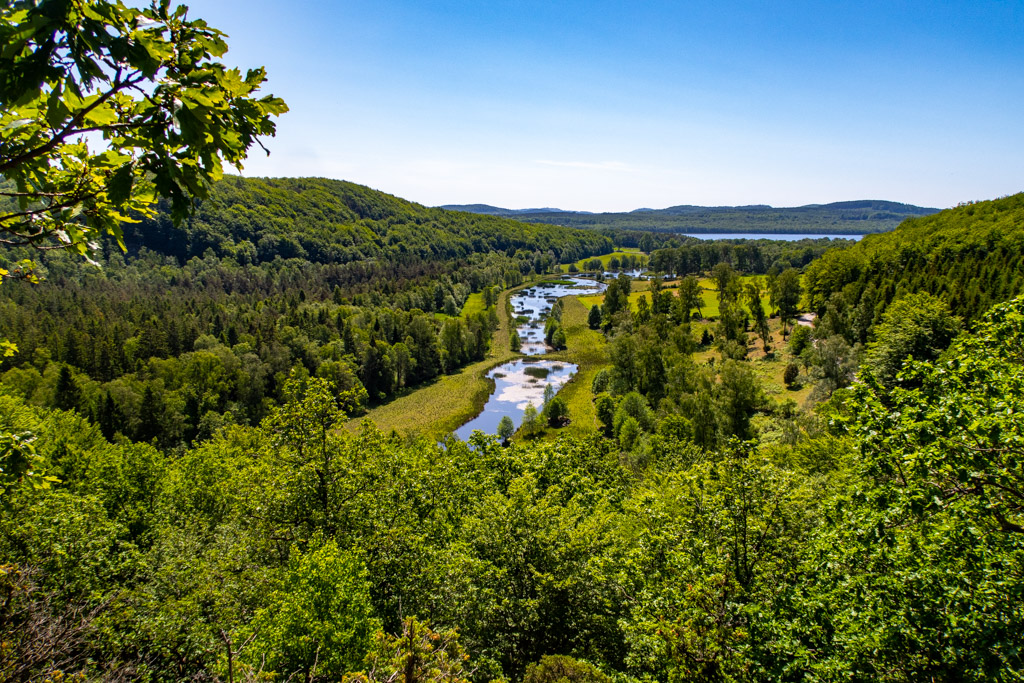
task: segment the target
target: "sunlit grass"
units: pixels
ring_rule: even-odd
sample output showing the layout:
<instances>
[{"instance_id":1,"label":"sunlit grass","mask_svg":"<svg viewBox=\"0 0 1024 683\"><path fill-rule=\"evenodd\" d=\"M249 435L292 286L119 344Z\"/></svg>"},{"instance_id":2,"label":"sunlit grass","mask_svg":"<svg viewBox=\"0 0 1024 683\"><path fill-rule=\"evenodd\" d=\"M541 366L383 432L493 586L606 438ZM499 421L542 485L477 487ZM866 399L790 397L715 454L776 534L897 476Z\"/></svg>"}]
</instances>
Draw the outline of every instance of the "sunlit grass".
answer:
<instances>
[{"instance_id":1,"label":"sunlit grass","mask_svg":"<svg viewBox=\"0 0 1024 683\"><path fill-rule=\"evenodd\" d=\"M594 375L601 369L609 366L606 340L601 332L589 329L587 322L588 308L583 305L577 297L569 296L562 299L562 324L567 340L567 350L548 355L551 360L562 360L579 365L578 373L557 393L567 403L571 423L564 429L547 429L546 436L553 437L563 433L581 437L591 434L599 427L591 388Z\"/></svg>"},{"instance_id":2,"label":"sunlit grass","mask_svg":"<svg viewBox=\"0 0 1024 683\"><path fill-rule=\"evenodd\" d=\"M700 278L698 282L702 290L703 305L700 309L700 316L706 319L719 318L720 310L716 286L712 278ZM650 285L649 281L633 281L631 288L631 293L628 297L631 309L636 312L640 298L646 297L648 304L652 303L649 291ZM594 304L603 305L604 294L578 297L581 303L589 310ZM766 284L762 276L742 276L740 280L744 287L752 281L759 280L763 290ZM770 312L770 298L767 291L763 291L761 300L764 310ZM678 296L677 282L673 282L663 288L671 291L673 295ZM749 313L749 309L744 302L745 295L741 299L743 309ZM692 315L697 316L697 309L693 310Z\"/></svg>"},{"instance_id":3,"label":"sunlit grass","mask_svg":"<svg viewBox=\"0 0 1024 683\"><path fill-rule=\"evenodd\" d=\"M478 293L471 293L467 298L464 304L460 316L464 318L476 313L484 312L486 308L484 304L484 295L482 291Z\"/></svg>"},{"instance_id":4,"label":"sunlit grass","mask_svg":"<svg viewBox=\"0 0 1024 683\"><path fill-rule=\"evenodd\" d=\"M644 254L637 248L632 248L625 247L618 248L613 252L604 255L587 257L576 262L575 265L579 271L584 272L586 262L596 258L600 258L606 271L612 257L626 254L639 255ZM559 267L562 273L567 273L569 268L569 264L561 264Z\"/></svg>"},{"instance_id":5,"label":"sunlit grass","mask_svg":"<svg viewBox=\"0 0 1024 683\"><path fill-rule=\"evenodd\" d=\"M799 406L804 406L812 389L812 383L800 362L789 353L787 342L783 341L780 319L776 317L769 320L771 355L766 357L760 337L752 332L748 334L748 353L746 361L757 375L767 395L778 403L793 400ZM710 362L721 363L721 354L712 347L694 352L693 359L699 366ZM786 366L791 362L796 363L801 370L795 389L786 388L783 378ZM704 328L714 333L714 324L695 321L692 325L692 333L695 339L699 339Z\"/></svg>"},{"instance_id":6,"label":"sunlit grass","mask_svg":"<svg viewBox=\"0 0 1024 683\"><path fill-rule=\"evenodd\" d=\"M494 382L485 376L491 368L514 359L520 355L511 351L509 344L511 324L507 303L511 290L501 294L497 308L499 324L492 339L491 349L486 359L465 367L456 374L442 376L368 412L367 417L385 432L395 431L406 436L420 435L438 440L479 414L494 388ZM346 426L354 432L363 418L348 421ZM463 310L463 315L470 304L473 294ZM481 311L483 301L481 293L479 306Z\"/></svg>"}]
</instances>

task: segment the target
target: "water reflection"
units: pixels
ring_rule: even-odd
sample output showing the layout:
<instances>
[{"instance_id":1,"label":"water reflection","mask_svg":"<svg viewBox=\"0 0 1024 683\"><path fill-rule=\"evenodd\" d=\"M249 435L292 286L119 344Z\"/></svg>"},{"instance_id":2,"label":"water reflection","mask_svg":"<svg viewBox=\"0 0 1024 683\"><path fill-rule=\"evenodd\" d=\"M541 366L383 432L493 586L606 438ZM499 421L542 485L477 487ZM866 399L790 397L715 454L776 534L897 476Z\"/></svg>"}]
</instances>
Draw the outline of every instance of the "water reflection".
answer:
<instances>
[{"instance_id":1,"label":"water reflection","mask_svg":"<svg viewBox=\"0 0 1024 683\"><path fill-rule=\"evenodd\" d=\"M476 429L489 434L496 434L499 422L503 416L509 415L517 429L520 425L526 406L531 403L540 411L542 405L545 387L550 384L556 392L577 372L576 364L530 358L526 358L498 366L487 374L495 383L495 390L479 415L456 430L455 435L464 442Z\"/></svg>"},{"instance_id":2,"label":"water reflection","mask_svg":"<svg viewBox=\"0 0 1024 683\"><path fill-rule=\"evenodd\" d=\"M521 352L530 357L503 364L491 370L487 376L495 381L496 388L479 415L456 430L455 435L462 440L467 440L474 430L480 430L488 434L496 434L499 421L504 416L509 415L517 429L521 424L523 413L530 402L540 411L546 386L551 385L556 393L578 371L575 364L542 360L535 357L548 353L549 349L544 340L544 321L559 297L571 295L583 296L602 293L606 288L606 284L579 277L569 277L556 282L539 283L516 293L510 299L513 314L520 321L516 330L521 340Z\"/></svg>"},{"instance_id":3,"label":"water reflection","mask_svg":"<svg viewBox=\"0 0 1024 683\"><path fill-rule=\"evenodd\" d=\"M519 291L510 298L513 316L527 319L516 327L522 343L520 351L529 356L544 355L549 349L544 340L544 322L558 298L569 295L585 296L602 293L607 288L606 284L583 278L574 277L555 282L541 283Z\"/></svg>"}]
</instances>

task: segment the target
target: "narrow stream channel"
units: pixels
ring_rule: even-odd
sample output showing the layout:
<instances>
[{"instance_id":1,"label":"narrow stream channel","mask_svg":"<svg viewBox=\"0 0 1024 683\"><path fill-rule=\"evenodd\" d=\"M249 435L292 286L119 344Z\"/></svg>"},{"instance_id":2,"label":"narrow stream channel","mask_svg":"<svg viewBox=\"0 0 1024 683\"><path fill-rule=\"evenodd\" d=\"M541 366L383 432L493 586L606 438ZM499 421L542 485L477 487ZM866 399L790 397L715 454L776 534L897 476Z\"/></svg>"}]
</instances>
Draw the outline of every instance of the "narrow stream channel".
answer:
<instances>
[{"instance_id":1,"label":"narrow stream channel","mask_svg":"<svg viewBox=\"0 0 1024 683\"><path fill-rule=\"evenodd\" d=\"M602 283L582 278L567 278L559 282L541 283L519 291L510 298L512 313L517 319L525 319L516 328L522 342L521 351L528 357L500 365L492 369L487 376L495 381L495 388L480 414L456 430L455 435L462 440L467 440L474 430L479 430L489 434L496 434L499 421L506 415L512 419L516 429L520 426L525 409L530 402L540 411L545 388L550 383L556 392L579 370L575 364L541 359L536 357L546 354L550 349L544 341L544 321L559 297L570 295L588 295L602 293L607 287Z\"/></svg>"}]
</instances>

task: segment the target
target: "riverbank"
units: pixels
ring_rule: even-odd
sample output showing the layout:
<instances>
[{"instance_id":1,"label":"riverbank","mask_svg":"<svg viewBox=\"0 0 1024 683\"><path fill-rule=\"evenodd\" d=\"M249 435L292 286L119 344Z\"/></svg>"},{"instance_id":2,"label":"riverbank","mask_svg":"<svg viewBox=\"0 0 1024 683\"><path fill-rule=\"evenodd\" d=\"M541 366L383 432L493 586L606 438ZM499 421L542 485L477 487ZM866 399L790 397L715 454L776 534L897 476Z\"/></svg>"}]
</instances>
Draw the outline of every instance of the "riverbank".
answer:
<instances>
[{"instance_id":1,"label":"riverbank","mask_svg":"<svg viewBox=\"0 0 1024 683\"><path fill-rule=\"evenodd\" d=\"M437 441L480 413L494 388L494 381L486 377L487 372L496 366L520 357L520 353L512 351L510 347L510 334L512 327L509 299L514 292L531 285L526 284L501 293L496 307L498 326L494 333L487 358L463 368L456 374L439 376L433 382L415 387L406 394L371 410L364 416L350 420L345 424L349 430L356 431L363 419L369 419L385 432L395 431L404 436L422 436Z\"/></svg>"},{"instance_id":2,"label":"riverbank","mask_svg":"<svg viewBox=\"0 0 1024 683\"><path fill-rule=\"evenodd\" d=\"M566 349L546 355L548 359L578 364L578 372L561 390L558 395L566 402L571 422L567 427L559 429L547 428L545 436L552 438L562 434L584 437L594 433L599 427L596 410L591 390L593 379L599 370L610 366L606 339L600 331L590 329L587 323L589 308L581 302L581 297L569 296L562 298L562 328L566 335Z\"/></svg>"}]
</instances>

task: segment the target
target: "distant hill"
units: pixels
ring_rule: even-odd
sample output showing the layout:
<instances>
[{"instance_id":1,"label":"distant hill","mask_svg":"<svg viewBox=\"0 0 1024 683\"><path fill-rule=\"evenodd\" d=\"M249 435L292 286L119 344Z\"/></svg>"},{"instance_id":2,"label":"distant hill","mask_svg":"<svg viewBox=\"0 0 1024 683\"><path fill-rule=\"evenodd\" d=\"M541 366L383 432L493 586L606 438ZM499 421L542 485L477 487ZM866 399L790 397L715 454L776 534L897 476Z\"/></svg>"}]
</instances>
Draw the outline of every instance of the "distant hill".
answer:
<instances>
[{"instance_id":1,"label":"distant hill","mask_svg":"<svg viewBox=\"0 0 1024 683\"><path fill-rule=\"evenodd\" d=\"M560 226L512 220L498 216L430 208L355 183L321 178L246 178L230 175L214 186L211 196L183 226L174 227L163 205L155 218L124 226L129 249L143 247L184 261L212 249L216 256L235 255L240 251L256 262L270 261L277 257L306 259L316 263L345 263L374 260L409 263L458 259L476 253L550 252L564 263L611 250L608 237Z\"/></svg>"},{"instance_id":2,"label":"distant hill","mask_svg":"<svg viewBox=\"0 0 1024 683\"><path fill-rule=\"evenodd\" d=\"M999 199L973 203L903 222L894 230L885 234L870 235L848 248L830 251L807 267L805 283L811 307L823 315L833 303L833 297L840 296L849 314L836 313L837 318L876 320L889 302L903 294L925 291L947 301L953 312L967 320L975 318L996 303L1007 300L1024 291L1024 193Z\"/></svg>"},{"instance_id":3,"label":"distant hill","mask_svg":"<svg viewBox=\"0 0 1024 683\"><path fill-rule=\"evenodd\" d=\"M904 219L937 213L939 209L879 200L860 200L782 208L763 205L709 207L682 205L659 209L642 208L623 213L601 213L540 209L513 210L485 205L450 205L443 208L513 218L523 222L552 224L585 229L615 229L683 233L785 233L864 234L890 231Z\"/></svg>"},{"instance_id":4,"label":"distant hill","mask_svg":"<svg viewBox=\"0 0 1024 683\"><path fill-rule=\"evenodd\" d=\"M548 207L544 208L509 209L483 204L471 204L469 205L444 205L437 208L448 210L459 211L489 215L502 216L516 216L524 214L576 213L578 212L568 212L561 209Z\"/></svg>"}]
</instances>

